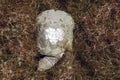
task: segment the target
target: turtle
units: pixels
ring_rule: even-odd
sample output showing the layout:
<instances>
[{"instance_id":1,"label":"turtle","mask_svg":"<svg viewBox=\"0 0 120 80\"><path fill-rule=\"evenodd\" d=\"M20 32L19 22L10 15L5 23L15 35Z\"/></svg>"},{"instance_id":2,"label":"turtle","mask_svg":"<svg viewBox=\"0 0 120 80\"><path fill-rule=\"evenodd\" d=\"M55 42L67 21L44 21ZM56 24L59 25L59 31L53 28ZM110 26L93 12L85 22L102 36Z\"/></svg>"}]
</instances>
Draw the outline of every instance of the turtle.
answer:
<instances>
[{"instance_id":1,"label":"turtle","mask_svg":"<svg viewBox=\"0 0 120 80\"><path fill-rule=\"evenodd\" d=\"M74 24L75 26L73 18L72 19L71 15L64 11L60 10L57 10L51 9L49 10L44 11L37 16L37 46L39 49L40 54L46 55L45 57L39 60L38 69L40 71L44 71L49 69L55 65L62 57L65 53L66 49L68 51L72 51L73 39L73 34Z\"/></svg>"}]
</instances>

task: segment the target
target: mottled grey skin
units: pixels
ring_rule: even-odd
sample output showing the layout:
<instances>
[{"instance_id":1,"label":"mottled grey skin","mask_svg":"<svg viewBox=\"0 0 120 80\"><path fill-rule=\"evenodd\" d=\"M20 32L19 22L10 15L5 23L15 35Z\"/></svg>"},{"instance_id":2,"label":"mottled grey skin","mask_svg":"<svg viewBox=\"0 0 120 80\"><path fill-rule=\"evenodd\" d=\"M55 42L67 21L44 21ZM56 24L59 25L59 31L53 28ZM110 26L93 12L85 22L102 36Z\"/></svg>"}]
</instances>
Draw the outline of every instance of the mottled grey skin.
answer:
<instances>
[{"instance_id":1,"label":"mottled grey skin","mask_svg":"<svg viewBox=\"0 0 120 80\"><path fill-rule=\"evenodd\" d=\"M73 34L74 22L71 16L65 12L64 11L56 10L48 10L43 12L37 17L38 24L37 39L37 45L40 50L40 53L46 55L51 56L51 57L47 57L46 60L46 62L44 57L44 60L39 60L39 65L38 70L43 71L48 69L52 67L63 55L65 50L72 51ZM53 61L52 66L48 61L48 63L47 65L47 60L50 61L52 61L52 57L55 57L55 59ZM48 66L48 68L42 67L42 66L44 63L45 62L46 66ZM51 58L51 60L49 59Z\"/></svg>"}]
</instances>

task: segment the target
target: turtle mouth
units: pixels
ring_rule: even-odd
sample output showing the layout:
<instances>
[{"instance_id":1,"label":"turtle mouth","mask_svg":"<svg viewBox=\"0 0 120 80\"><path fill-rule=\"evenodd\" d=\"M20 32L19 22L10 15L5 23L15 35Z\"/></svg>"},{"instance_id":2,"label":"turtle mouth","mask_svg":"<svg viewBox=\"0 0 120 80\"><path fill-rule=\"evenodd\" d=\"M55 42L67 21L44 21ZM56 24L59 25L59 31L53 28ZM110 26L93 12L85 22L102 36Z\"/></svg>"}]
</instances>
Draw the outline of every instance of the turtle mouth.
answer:
<instances>
[{"instance_id":1,"label":"turtle mouth","mask_svg":"<svg viewBox=\"0 0 120 80\"><path fill-rule=\"evenodd\" d=\"M42 54L39 52L38 52L35 57L35 60L38 61L44 58L45 57L56 57L54 56L50 56Z\"/></svg>"},{"instance_id":2,"label":"turtle mouth","mask_svg":"<svg viewBox=\"0 0 120 80\"><path fill-rule=\"evenodd\" d=\"M41 59L47 56L47 55L40 54L39 52L38 52L35 57L35 60L39 61Z\"/></svg>"}]
</instances>

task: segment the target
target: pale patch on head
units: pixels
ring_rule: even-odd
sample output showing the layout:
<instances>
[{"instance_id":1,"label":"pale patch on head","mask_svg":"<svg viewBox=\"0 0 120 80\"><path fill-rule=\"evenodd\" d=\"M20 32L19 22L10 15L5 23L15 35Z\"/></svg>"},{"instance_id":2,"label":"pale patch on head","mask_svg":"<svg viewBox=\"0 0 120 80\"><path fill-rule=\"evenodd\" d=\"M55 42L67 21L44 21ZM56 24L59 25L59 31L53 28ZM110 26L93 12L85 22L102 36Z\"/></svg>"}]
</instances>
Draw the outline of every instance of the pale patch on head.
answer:
<instances>
[{"instance_id":1,"label":"pale patch on head","mask_svg":"<svg viewBox=\"0 0 120 80\"><path fill-rule=\"evenodd\" d=\"M45 32L45 38L48 39L50 39L48 40L52 43L50 44L55 44L59 41L62 41L64 38L64 31L63 30L59 28L55 29L55 28L50 27L46 29Z\"/></svg>"}]
</instances>

